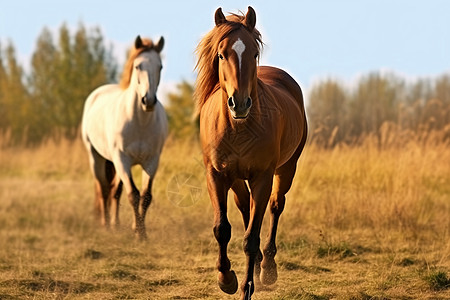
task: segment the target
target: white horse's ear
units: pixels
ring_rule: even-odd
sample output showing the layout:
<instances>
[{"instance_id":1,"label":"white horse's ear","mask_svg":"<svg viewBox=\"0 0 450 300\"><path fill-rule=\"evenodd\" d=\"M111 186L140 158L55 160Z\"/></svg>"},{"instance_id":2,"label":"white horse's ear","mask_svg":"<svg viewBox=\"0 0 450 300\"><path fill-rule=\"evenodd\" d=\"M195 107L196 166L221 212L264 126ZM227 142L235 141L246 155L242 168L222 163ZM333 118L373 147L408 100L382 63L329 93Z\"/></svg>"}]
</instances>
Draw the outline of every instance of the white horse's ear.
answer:
<instances>
[{"instance_id":1,"label":"white horse's ear","mask_svg":"<svg viewBox=\"0 0 450 300\"><path fill-rule=\"evenodd\" d=\"M226 18L223 13L221 7L220 7L216 10L215 15L215 22L216 26L218 26L222 24L227 22Z\"/></svg>"},{"instance_id":2,"label":"white horse's ear","mask_svg":"<svg viewBox=\"0 0 450 300\"><path fill-rule=\"evenodd\" d=\"M163 36L161 36L158 42L155 46L155 48L156 52L160 53L162 50L164 46L164 43L165 41Z\"/></svg>"},{"instance_id":3,"label":"white horse's ear","mask_svg":"<svg viewBox=\"0 0 450 300\"><path fill-rule=\"evenodd\" d=\"M143 43L139 34L136 38L135 43L135 48L138 49L142 47L143 45Z\"/></svg>"},{"instance_id":4,"label":"white horse's ear","mask_svg":"<svg viewBox=\"0 0 450 300\"><path fill-rule=\"evenodd\" d=\"M253 31L254 27L255 29L256 21L256 14L254 10L250 5L248 8L248 11L243 22L246 27L247 27L249 31Z\"/></svg>"}]
</instances>

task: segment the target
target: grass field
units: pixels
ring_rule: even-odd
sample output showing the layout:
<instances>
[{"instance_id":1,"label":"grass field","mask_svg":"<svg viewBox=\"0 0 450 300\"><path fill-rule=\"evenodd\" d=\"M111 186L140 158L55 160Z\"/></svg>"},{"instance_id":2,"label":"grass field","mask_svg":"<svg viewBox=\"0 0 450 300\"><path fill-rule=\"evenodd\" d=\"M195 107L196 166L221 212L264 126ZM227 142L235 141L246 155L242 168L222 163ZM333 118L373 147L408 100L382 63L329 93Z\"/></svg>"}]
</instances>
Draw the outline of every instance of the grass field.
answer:
<instances>
[{"instance_id":1,"label":"grass field","mask_svg":"<svg viewBox=\"0 0 450 300\"><path fill-rule=\"evenodd\" d=\"M87 167L87 158L81 143L62 140L58 143L50 142L33 149L3 147L0 152L0 299L237 299L237 295L229 296L222 293L216 284L217 245L212 233L212 211L206 191L200 149L195 142L168 141L154 186L154 200L147 215L148 242L138 243L131 232L131 208L125 196L121 198L121 229L107 232L93 218L93 181ZM272 287L257 287L254 299L450 299L450 146L444 143L416 141L394 146L387 143L380 147L370 137L359 146L323 149L314 145L307 146L301 159L293 187L287 196L286 208L281 218L278 239L279 281ZM228 254L240 281L243 277L245 256L242 250L243 227L239 213L233 203L228 211L233 228ZM196 193L185 199L174 198L173 177L187 174L198 186ZM268 225L265 221L262 238L263 242ZM180 190L188 196L189 190Z\"/></svg>"}]
</instances>

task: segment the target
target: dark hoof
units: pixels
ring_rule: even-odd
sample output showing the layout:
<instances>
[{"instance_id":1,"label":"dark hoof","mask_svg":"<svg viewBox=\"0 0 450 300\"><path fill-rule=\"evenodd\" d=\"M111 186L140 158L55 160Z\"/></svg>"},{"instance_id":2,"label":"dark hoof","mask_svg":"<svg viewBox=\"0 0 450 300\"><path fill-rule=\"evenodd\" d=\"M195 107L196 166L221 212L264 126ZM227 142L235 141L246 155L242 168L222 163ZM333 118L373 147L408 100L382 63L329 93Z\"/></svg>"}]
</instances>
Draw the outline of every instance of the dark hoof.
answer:
<instances>
[{"instance_id":1,"label":"dark hoof","mask_svg":"<svg viewBox=\"0 0 450 300\"><path fill-rule=\"evenodd\" d=\"M235 294L238 288L238 283L237 278L235 272L232 270L225 273L219 272L218 277L218 284L221 290L224 292L228 294Z\"/></svg>"},{"instance_id":2,"label":"dark hoof","mask_svg":"<svg viewBox=\"0 0 450 300\"><path fill-rule=\"evenodd\" d=\"M147 239L146 227L145 226L142 222L138 222L135 224L134 222L132 228L134 229L136 236L139 241L146 241Z\"/></svg>"},{"instance_id":3,"label":"dark hoof","mask_svg":"<svg viewBox=\"0 0 450 300\"><path fill-rule=\"evenodd\" d=\"M112 223L111 225L111 229L114 231L120 231L121 229L121 227L119 223Z\"/></svg>"},{"instance_id":4,"label":"dark hoof","mask_svg":"<svg viewBox=\"0 0 450 300\"><path fill-rule=\"evenodd\" d=\"M272 263L274 264L270 264L270 266L261 267L260 280L263 285L270 285L274 284L277 280L278 275L277 272L277 267L276 263Z\"/></svg>"},{"instance_id":5,"label":"dark hoof","mask_svg":"<svg viewBox=\"0 0 450 300\"><path fill-rule=\"evenodd\" d=\"M135 231L136 237L136 239L140 242L148 241L147 240L147 236L146 231Z\"/></svg>"}]
</instances>

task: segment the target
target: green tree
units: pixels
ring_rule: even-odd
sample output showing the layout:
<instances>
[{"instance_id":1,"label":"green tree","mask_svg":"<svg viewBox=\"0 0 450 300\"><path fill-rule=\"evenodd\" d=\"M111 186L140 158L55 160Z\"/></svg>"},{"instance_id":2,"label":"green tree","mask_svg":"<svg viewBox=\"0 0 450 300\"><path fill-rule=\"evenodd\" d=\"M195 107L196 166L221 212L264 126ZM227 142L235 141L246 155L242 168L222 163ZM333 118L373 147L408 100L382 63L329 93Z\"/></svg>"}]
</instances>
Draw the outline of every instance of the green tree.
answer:
<instances>
[{"instance_id":1,"label":"green tree","mask_svg":"<svg viewBox=\"0 0 450 300\"><path fill-rule=\"evenodd\" d=\"M52 134L59 132L70 138L76 138L81 118L84 101L92 90L99 86L115 80L116 74L116 64L112 57L111 50L106 49L99 29L87 30L81 23L73 38L67 26L64 23L60 29L58 42L56 47L51 34L45 27L38 40L36 50L33 56L32 65L31 83L34 99L40 104L43 124L42 129L44 135Z\"/></svg>"},{"instance_id":2,"label":"green tree","mask_svg":"<svg viewBox=\"0 0 450 300\"><path fill-rule=\"evenodd\" d=\"M177 93L168 93L168 100L169 102L167 108L170 130L173 135L178 138L191 138L197 136L199 128L198 125L198 118L194 117L195 109L195 105L193 97L194 86L186 81L183 81L177 85Z\"/></svg>"},{"instance_id":3,"label":"green tree","mask_svg":"<svg viewBox=\"0 0 450 300\"><path fill-rule=\"evenodd\" d=\"M6 75L7 77L5 66L3 60L3 51L1 43L0 45L0 110L1 114L0 119L0 134L5 132L6 131L8 127L8 123L6 115L6 107L4 95L4 91L6 87Z\"/></svg>"},{"instance_id":4,"label":"green tree","mask_svg":"<svg viewBox=\"0 0 450 300\"><path fill-rule=\"evenodd\" d=\"M54 62L55 66L57 83L56 88L53 92L54 102L54 112L53 116L55 127L62 129L65 134L70 135L70 125L72 121L70 117L70 108L73 104L72 93L75 89L72 80L74 76L73 67L73 52L70 33L66 24L63 24L59 32L59 40L58 42L59 46L57 50L56 60Z\"/></svg>"},{"instance_id":5,"label":"green tree","mask_svg":"<svg viewBox=\"0 0 450 300\"><path fill-rule=\"evenodd\" d=\"M29 95L24 83L24 73L23 69L16 60L15 49L11 42L6 46L5 55L6 63L4 67L2 61L1 74L2 72L1 91L2 122L3 126L11 130L12 139L17 142L22 139L28 128L27 121L27 117L30 113L31 105L30 107Z\"/></svg>"},{"instance_id":6,"label":"green tree","mask_svg":"<svg viewBox=\"0 0 450 300\"><path fill-rule=\"evenodd\" d=\"M53 37L50 31L45 27L37 39L36 48L32 56L30 82L32 96L32 100L35 105L36 113L33 122L35 125L33 133L33 139L37 142L45 136L51 133L52 129L57 126L56 116L57 112L55 108L57 105L55 97L55 92L59 83L58 80L56 67L57 49L53 41Z\"/></svg>"},{"instance_id":7,"label":"green tree","mask_svg":"<svg viewBox=\"0 0 450 300\"><path fill-rule=\"evenodd\" d=\"M90 92L99 86L115 80L115 63L103 45L103 39L98 28L94 29L89 34L81 23L75 35L72 54L72 70L70 78L72 88L72 92L70 96L73 100L70 107L68 114L67 126L72 130L77 128L81 121L81 116L85 100ZM70 134L72 137L76 131Z\"/></svg>"}]
</instances>

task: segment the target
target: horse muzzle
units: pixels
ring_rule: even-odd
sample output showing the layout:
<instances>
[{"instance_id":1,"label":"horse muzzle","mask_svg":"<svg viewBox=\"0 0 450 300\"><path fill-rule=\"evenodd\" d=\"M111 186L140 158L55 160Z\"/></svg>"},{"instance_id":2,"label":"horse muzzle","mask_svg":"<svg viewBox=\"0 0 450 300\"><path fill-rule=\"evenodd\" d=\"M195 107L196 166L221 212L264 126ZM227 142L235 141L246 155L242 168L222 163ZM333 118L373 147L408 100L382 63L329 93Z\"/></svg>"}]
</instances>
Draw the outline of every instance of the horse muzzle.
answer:
<instances>
[{"instance_id":1,"label":"horse muzzle","mask_svg":"<svg viewBox=\"0 0 450 300\"><path fill-rule=\"evenodd\" d=\"M148 95L144 95L141 99L141 102L143 110L147 112L149 111L153 111L156 104L158 100L156 96L150 97Z\"/></svg>"},{"instance_id":2,"label":"horse muzzle","mask_svg":"<svg viewBox=\"0 0 450 300\"><path fill-rule=\"evenodd\" d=\"M252 105L252 101L251 97L247 97L245 101L240 101L240 106L233 95L232 97L229 97L227 102L230 113L234 120L235 119L246 119L248 116Z\"/></svg>"}]
</instances>

